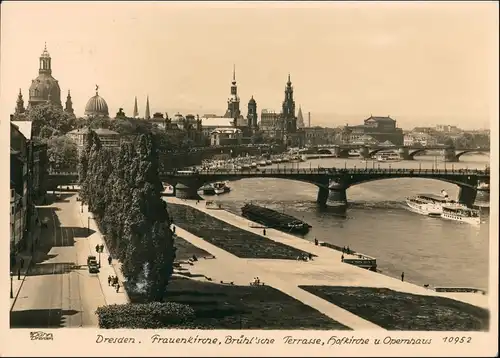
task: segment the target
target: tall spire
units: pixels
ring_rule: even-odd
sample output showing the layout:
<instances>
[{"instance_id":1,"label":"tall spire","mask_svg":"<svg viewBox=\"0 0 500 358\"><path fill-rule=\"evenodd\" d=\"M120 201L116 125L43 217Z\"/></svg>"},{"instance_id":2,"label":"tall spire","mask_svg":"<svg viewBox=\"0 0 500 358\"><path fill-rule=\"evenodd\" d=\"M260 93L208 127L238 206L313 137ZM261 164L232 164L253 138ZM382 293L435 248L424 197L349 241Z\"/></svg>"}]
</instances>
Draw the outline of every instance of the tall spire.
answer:
<instances>
[{"instance_id":1,"label":"tall spire","mask_svg":"<svg viewBox=\"0 0 500 358\"><path fill-rule=\"evenodd\" d=\"M147 96L146 106L145 115L145 119L148 120L150 119L150 111L149 100L149 96Z\"/></svg>"},{"instance_id":2,"label":"tall spire","mask_svg":"<svg viewBox=\"0 0 500 358\"><path fill-rule=\"evenodd\" d=\"M22 95L21 89L19 89L19 92L18 97L16 103L15 113L18 114L20 114L25 112L23 96Z\"/></svg>"},{"instance_id":3,"label":"tall spire","mask_svg":"<svg viewBox=\"0 0 500 358\"><path fill-rule=\"evenodd\" d=\"M133 118L137 118L139 115L137 101L137 96L135 96L134 107L133 114Z\"/></svg>"},{"instance_id":4,"label":"tall spire","mask_svg":"<svg viewBox=\"0 0 500 358\"><path fill-rule=\"evenodd\" d=\"M74 114L74 110L72 106L72 101L71 97L70 90L68 90L67 101L66 99L65 108L65 112L70 114Z\"/></svg>"},{"instance_id":5,"label":"tall spire","mask_svg":"<svg viewBox=\"0 0 500 358\"><path fill-rule=\"evenodd\" d=\"M233 64L233 85L236 81L235 76L235 64Z\"/></svg>"}]
</instances>

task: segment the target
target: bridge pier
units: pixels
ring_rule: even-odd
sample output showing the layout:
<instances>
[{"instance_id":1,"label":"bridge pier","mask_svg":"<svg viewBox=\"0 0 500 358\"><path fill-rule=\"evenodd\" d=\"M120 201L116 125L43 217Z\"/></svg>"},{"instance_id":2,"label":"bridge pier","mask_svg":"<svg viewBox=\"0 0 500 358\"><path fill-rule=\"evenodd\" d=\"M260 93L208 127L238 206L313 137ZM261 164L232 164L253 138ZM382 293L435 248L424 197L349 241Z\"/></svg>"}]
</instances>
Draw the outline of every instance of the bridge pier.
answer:
<instances>
[{"instance_id":1,"label":"bridge pier","mask_svg":"<svg viewBox=\"0 0 500 358\"><path fill-rule=\"evenodd\" d=\"M369 159L371 158L370 153L370 151L368 147L361 147L359 151L360 156L364 158L365 159Z\"/></svg>"},{"instance_id":2,"label":"bridge pier","mask_svg":"<svg viewBox=\"0 0 500 358\"><path fill-rule=\"evenodd\" d=\"M459 203L466 205L468 207L472 207L476 199L477 194L477 190L478 189L467 186L460 186L460 188L458 198Z\"/></svg>"},{"instance_id":3,"label":"bridge pier","mask_svg":"<svg viewBox=\"0 0 500 358\"><path fill-rule=\"evenodd\" d=\"M409 149L407 148L399 148L398 151L399 156L401 160L414 160L414 157L409 155Z\"/></svg>"},{"instance_id":4,"label":"bridge pier","mask_svg":"<svg viewBox=\"0 0 500 358\"><path fill-rule=\"evenodd\" d=\"M451 148L445 148L443 152L443 160L447 162L458 162L459 160L457 156L456 157L455 149Z\"/></svg>"},{"instance_id":5,"label":"bridge pier","mask_svg":"<svg viewBox=\"0 0 500 358\"><path fill-rule=\"evenodd\" d=\"M331 188L319 187L317 198L317 203L322 207L335 207L335 208L345 212L347 209L347 197L346 190L348 189L342 188Z\"/></svg>"},{"instance_id":6,"label":"bridge pier","mask_svg":"<svg viewBox=\"0 0 500 358\"><path fill-rule=\"evenodd\" d=\"M335 157L340 158L348 158L349 156L349 150L343 149L337 146L335 146L332 150Z\"/></svg>"},{"instance_id":7,"label":"bridge pier","mask_svg":"<svg viewBox=\"0 0 500 358\"><path fill-rule=\"evenodd\" d=\"M202 199L197 192L198 191L198 187L196 185L188 186L182 183L177 183L174 188L175 196L177 198L182 199L197 200Z\"/></svg>"}]
</instances>

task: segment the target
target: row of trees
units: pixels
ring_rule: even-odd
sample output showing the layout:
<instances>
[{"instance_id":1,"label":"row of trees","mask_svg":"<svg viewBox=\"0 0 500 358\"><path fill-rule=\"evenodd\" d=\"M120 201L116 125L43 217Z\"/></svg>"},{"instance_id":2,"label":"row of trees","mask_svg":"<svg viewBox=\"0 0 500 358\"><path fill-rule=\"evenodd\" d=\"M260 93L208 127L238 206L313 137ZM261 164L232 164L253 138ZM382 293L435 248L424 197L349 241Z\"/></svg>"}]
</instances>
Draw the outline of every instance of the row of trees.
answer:
<instances>
[{"instance_id":1,"label":"row of trees","mask_svg":"<svg viewBox=\"0 0 500 358\"><path fill-rule=\"evenodd\" d=\"M166 203L160 198L163 188L158 171L158 150L156 142L152 134L142 134L135 141L123 143L119 149L103 148L97 135L91 130L85 149L81 153L79 162L80 196L84 202L88 204L105 238L107 245L114 257L121 261L123 273L131 287L139 288L150 301L162 302L172 271L175 257L174 237L171 228L171 221L167 211Z\"/></svg>"}]
</instances>

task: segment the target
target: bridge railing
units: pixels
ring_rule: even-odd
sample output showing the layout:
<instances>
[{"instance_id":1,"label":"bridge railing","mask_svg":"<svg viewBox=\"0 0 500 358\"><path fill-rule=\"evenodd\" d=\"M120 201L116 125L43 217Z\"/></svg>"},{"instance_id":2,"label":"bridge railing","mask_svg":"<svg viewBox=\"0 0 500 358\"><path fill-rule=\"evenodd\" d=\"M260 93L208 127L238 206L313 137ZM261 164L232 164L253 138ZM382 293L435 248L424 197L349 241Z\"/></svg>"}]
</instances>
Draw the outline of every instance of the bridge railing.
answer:
<instances>
[{"instance_id":1,"label":"bridge railing","mask_svg":"<svg viewBox=\"0 0 500 358\"><path fill-rule=\"evenodd\" d=\"M211 176L218 175L258 175L267 174L271 175L282 174L333 174L392 174L427 175L431 174L438 175L463 175L467 174L474 175L489 175L489 171L474 169L440 169L424 169L390 168L386 169L372 168L323 168L282 168L278 169L274 168L270 169L248 170L245 171L228 169L214 170L201 169L193 170L178 170L161 172L160 175L171 176L182 176L211 175Z\"/></svg>"},{"instance_id":2,"label":"bridge railing","mask_svg":"<svg viewBox=\"0 0 500 358\"><path fill-rule=\"evenodd\" d=\"M462 175L466 174L475 175L490 175L490 170L468 169L428 169L388 168L383 169L377 168L312 168L288 168L270 168L255 170L235 170L229 169L209 170L205 169L189 170L177 170L160 172L160 175L169 176L183 176L206 175L256 175L267 174L271 175L280 174L413 174L417 174L427 175L431 174L440 175L445 174L450 175ZM47 174L55 176L77 176L78 172L65 172L49 171Z\"/></svg>"}]
</instances>

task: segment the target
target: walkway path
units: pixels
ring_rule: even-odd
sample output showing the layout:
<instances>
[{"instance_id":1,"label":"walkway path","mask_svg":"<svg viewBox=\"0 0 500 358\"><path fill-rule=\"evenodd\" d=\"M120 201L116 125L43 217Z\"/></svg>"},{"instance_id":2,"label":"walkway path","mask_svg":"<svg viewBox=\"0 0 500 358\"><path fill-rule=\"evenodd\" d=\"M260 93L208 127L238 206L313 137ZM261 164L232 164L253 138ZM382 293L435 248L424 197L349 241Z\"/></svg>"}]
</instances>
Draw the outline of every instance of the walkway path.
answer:
<instances>
[{"instance_id":1,"label":"walkway path","mask_svg":"<svg viewBox=\"0 0 500 358\"><path fill-rule=\"evenodd\" d=\"M238 284L244 284L248 285L254 277L258 277L263 282L291 296L307 305L312 307L336 321L354 329L382 329L382 328L318 297L300 289L292 283L288 283L280 278L279 274L275 274L263 269L252 260L241 259L176 226L176 233L187 241L198 247L203 249L217 257L217 260L203 260L197 261L196 265L190 271L200 270L205 275L212 278L216 282L223 280L227 282L232 281Z\"/></svg>"},{"instance_id":2,"label":"walkway path","mask_svg":"<svg viewBox=\"0 0 500 358\"><path fill-rule=\"evenodd\" d=\"M266 238L318 255L312 262L300 262L288 260L263 260L259 259L249 260L259 269L282 279L289 284L302 285L324 285L372 287L384 287L398 291L415 294L447 297L485 308L489 308L488 296L475 293L450 293L438 292L407 282L403 282L397 279L341 262L341 252L325 247L315 245L311 242L282 232L274 229L266 229ZM227 223L262 236L262 229L250 227L251 221L224 210L207 209L202 201L198 205L195 201L183 200L172 197L167 197L168 202L190 206Z\"/></svg>"}]
</instances>

